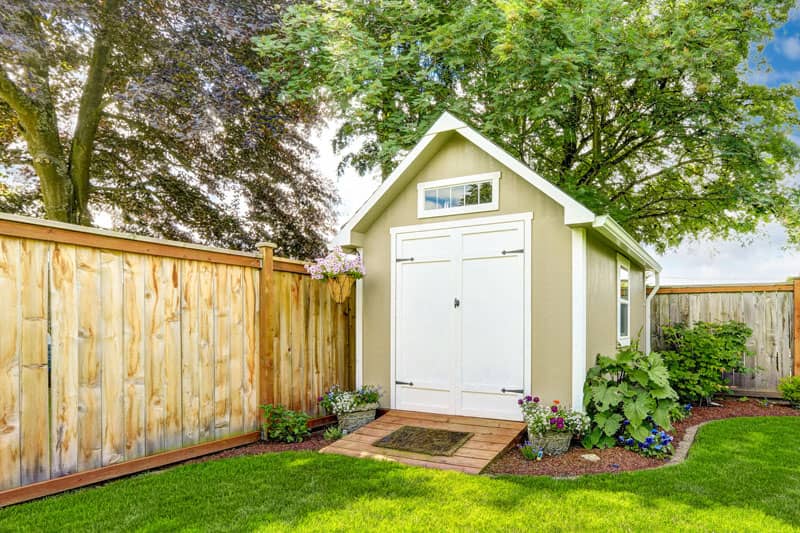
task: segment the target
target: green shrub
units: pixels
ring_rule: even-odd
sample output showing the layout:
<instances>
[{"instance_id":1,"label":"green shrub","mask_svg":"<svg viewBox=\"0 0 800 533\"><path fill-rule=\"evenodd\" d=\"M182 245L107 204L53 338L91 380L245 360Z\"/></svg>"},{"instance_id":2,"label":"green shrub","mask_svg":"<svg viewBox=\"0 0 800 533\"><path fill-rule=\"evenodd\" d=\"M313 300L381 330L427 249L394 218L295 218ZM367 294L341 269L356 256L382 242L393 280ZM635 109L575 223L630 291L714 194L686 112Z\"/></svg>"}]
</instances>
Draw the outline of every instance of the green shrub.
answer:
<instances>
[{"instance_id":1,"label":"green shrub","mask_svg":"<svg viewBox=\"0 0 800 533\"><path fill-rule=\"evenodd\" d=\"M334 441L340 439L343 435L343 431L337 426L330 426L324 431L323 438L328 441Z\"/></svg>"},{"instance_id":2,"label":"green shrub","mask_svg":"<svg viewBox=\"0 0 800 533\"><path fill-rule=\"evenodd\" d=\"M671 384L677 393L681 401L702 403L710 401L714 394L725 392L729 390L725 372L749 373L753 371L745 367L745 357L753 355L746 347L746 343L753 331L743 323L732 321L725 323L714 323L698 322L691 328L683 324L662 327L662 348L661 353L669 370Z\"/></svg>"},{"instance_id":3,"label":"green shrub","mask_svg":"<svg viewBox=\"0 0 800 533\"><path fill-rule=\"evenodd\" d=\"M300 442L311 434L307 424L310 417L304 413L290 410L281 405L274 405L270 404L261 406L265 416L264 431L269 441L270 440L292 443L293 442Z\"/></svg>"},{"instance_id":4,"label":"green shrub","mask_svg":"<svg viewBox=\"0 0 800 533\"><path fill-rule=\"evenodd\" d=\"M786 376L780 380L778 388L781 393L783 398L791 403L793 407L800 408L800 376Z\"/></svg>"},{"instance_id":5,"label":"green shrub","mask_svg":"<svg viewBox=\"0 0 800 533\"><path fill-rule=\"evenodd\" d=\"M632 439L639 443L645 443L654 428L660 427L667 431L671 430L671 413L678 408L677 395L670 385L668 371L660 355L654 352L646 356L634 346L620 349L615 358L597 356L597 364L588 371L584 389L584 407L591 420L590 429L583 439L584 446L606 448Z\"/></svg>"}]
</instances>

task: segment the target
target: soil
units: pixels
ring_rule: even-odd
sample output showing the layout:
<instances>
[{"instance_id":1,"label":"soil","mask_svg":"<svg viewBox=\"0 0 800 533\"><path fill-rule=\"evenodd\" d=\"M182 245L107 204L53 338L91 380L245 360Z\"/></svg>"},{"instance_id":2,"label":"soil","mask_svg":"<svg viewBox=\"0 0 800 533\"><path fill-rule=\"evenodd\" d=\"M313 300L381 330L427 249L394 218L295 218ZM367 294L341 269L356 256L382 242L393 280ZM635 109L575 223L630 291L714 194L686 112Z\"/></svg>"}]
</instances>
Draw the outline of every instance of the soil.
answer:
<instances>
[{"instance_id":1,"label":"soil","mask_svg":"<svg viewBox=\"0 0 800 533\"><path fill-rule=\"evenodd\" d=\"M257 455L269 453L292 451L317 451L331 443L323 439L323 431L318 431L313 433L308 439L298 443L289 443L265 441L259 441L252 444L226 450L214 454L203 456L180 464L187 464L198 463L211 460L251 455Z\"/></svg>"},{"instance_id":2,"label":"soil","mask_svg":"<svg viewBox=\"0 0 800 533\"><path fill-rule=\"evenodd\" d=\"M617 447L602 450L596 449L588 450L578 445L574 445L568 452L560 456L546 457L539 461L526 460L516 446L511 448L492 463L484 473L492 475L504 474L525 475L545 475L555 477L573 477L586 474L610 473L659 467L667 463L665 459L646 458L632 451ZM688 428L707 421L738 417L763 416L800 416L800 411L785 405L770 403L765 406L759 401L749 399L743 402L736 399L716 400L719 406L695 407L688 418L674 424L675 445L676 449ZM593 454L599 457L600 461L590 462L580 456L586 454Z\"/></svg>"}]
</instances>

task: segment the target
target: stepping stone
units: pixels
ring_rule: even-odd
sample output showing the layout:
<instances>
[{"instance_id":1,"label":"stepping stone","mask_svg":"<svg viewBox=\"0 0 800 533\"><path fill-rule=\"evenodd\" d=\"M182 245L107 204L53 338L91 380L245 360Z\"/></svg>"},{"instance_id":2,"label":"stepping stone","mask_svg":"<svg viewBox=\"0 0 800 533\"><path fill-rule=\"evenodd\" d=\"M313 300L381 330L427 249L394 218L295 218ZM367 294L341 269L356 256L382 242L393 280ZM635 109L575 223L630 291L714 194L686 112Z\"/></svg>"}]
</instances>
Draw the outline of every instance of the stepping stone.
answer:
<instances>
[{"instance_id":1,"label":"stepping stone","mask_svg":"<svg viewBox=\"0 0 800 533\"><path fill-rule=\"evenodd\" d=\"M597 462L601 460L599 456L595 454L591 453L587 454L582 454L580 458L589 462Z\"/></svg>"}]
</instances>

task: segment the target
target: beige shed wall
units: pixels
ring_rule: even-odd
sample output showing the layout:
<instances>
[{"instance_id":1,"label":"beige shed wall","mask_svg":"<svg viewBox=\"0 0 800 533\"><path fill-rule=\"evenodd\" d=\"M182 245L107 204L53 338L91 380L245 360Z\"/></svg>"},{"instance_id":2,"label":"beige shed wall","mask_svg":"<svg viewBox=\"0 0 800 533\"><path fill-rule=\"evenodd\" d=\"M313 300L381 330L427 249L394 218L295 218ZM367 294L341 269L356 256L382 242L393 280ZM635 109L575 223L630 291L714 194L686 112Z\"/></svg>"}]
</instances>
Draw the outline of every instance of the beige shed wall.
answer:
<instances>
[{"instance_id":1,"label":"beige shed wall","mask_svg":"<svg viewBox=\"0 0 800 533\"><path fill-rule=\"evenodd\" d=\"M597 354L613 356L617 349L617 301L616 286L617 252L604 238L589 230L587 237L587 369L594 366ZM632 341L640 340L640 349L643 349L643 333L645 306L645 276L641 266L630 260L631 327Z\"/></svg>"},{"instance_id":2,"label":"beige shed wall","mask_svg":"<svg viewBox=\"0 0 800 533\"><path fill-rule=\"evenodd\" d=\"M571 374L571 229L563 224L563 208L482 150L455 133L417 174L368 228L357 228L364 236L363 245L366 274L363 284L363 383L379 385L383 390L382 405L390 406L390 333L391 249L390 228L396 227L527 212L533 212L532 231L532 350L531 379L533 392L546 400L559 399L569 405ZM422 219L417 219L417 183L499 170L501 172L499 206L498 211Z\"/></svg>"}]
</instances>

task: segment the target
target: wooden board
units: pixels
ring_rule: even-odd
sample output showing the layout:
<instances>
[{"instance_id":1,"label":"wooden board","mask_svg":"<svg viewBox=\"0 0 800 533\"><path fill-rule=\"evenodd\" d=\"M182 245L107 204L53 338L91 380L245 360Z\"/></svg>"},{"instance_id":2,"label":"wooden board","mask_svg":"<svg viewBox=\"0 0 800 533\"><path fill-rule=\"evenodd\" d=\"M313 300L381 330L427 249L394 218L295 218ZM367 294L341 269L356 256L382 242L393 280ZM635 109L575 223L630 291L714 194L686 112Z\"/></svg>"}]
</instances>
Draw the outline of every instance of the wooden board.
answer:
<instances>
[{"instance_id":1,"label":"wooden board","mask_svg":"<svg viewBox=\"0 0 800 533\"><path fill-rule=\"evenodd\" d=\"M20 243L22 253L20 267L24 275L25 286L21 293L22 340L21 347L21 474L20 483L24 485L45 480L50 477L49 420L47 414L49 407L48 362L47 336L48 332L48 266L51 244L36 241L24 240ZM4 290L0 288L4 303L13 309L13 304L8 301ZM0 319L0 324L6 324L5 320Z\"/></svg>"},{"instance_id":2,"label":"wooden board","mask_svg":"<svg viewBox=\"0 0 800 533\"><path fill-rule=\"evenodd\" d=\"M51 390L51 476L57 477L77 472L79 465L78 419L79 401L79 350L78 317L77 248L71 245L55 244L52 251L50 296L51 308L51 336L52 342L51 353L52 367Z\"/></svg>"},{"instance_id":3,"label":"wooden board","mask_svg":"<svg viewBox=\"0 0 800 533\"><path fill-rule=\"evenodd\" d=\"M125 380L124 385L125 459L131 459L145 455L145 414L146 410L145 387L145 280L145 264L142 255L126 254L124 258L124 281L123 285L124 311L123 323L124 341L124 360Z\"/></svg>"},{"instance_id":4,"label":"wooden board","mask_svg":"<svg viewBox=\"0 0 800 533\"><path fill-rule=\"evenodd\" d=\"M102 466L102 441L101 354L99 340L103 306L107 303L101 299L100 250L82 247L76 249L77 271L76 276L78 296L78 306L76 310L78 326L78 378L79 384L77 429L78 449L78 471L93 469Z\"/></svg>"},{"instance_id":5,"label":"wooden board","mask_svg":"<svg viewBox=\"0 0 800 533\"><path fill-rule=\"evenodd\" d=\"M23 281L20 260L21 252L19 239L0 237L0 292L5 300L0 308L0 322L3 326L2 343L0 343L0 489L12 488L20 484L20 400L19 396L20 386L20 357L22 333L22 318L20 313L21 285Z\"/></svg>"},{"instance_id":6,"label":"wooden board","mask_svg":"<svg viewBox=\"0 0 800 533\"><path fill-rule=\"evenodd\" d=\"M215 286L214 295L214 308L215 312L214 321L215 328L214 337L215 352L214 357L214 438L222 438L230 433L231 402L230 373L231 347L231 338L230 307L231 303L230 286L230 272L228 267L224 265L214 265Z\"/></svg>"},{"instance_id":7,"label":"wooden board","mask_svg":"<svg viewBox=\"0 0 800 533\"><path fill-rule=\"evenodd\" d=\"M125 394L124 317L125 311L123 287L124 266L123 255L117 252L104 251L100 254L101 302L100 351L102 355L102 465L110 465L119 463L125 460Z\"/></svg>"}]
</instances>

